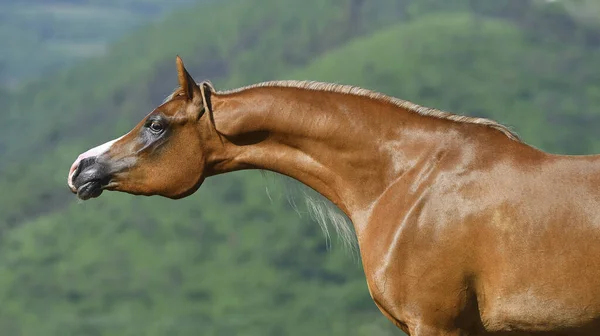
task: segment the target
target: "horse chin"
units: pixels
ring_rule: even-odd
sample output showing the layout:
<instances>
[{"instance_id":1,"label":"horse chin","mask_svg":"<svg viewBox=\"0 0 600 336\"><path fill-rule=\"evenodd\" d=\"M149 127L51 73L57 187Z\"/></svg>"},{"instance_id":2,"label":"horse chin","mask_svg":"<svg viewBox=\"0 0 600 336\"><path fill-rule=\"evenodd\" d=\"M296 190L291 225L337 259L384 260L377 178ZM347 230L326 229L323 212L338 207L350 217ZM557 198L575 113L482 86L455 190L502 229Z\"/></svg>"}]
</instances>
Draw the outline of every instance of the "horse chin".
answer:
<instances>
[{"instance_id":1,"label":"horse chin","mask_svg":"<svg viewBox=\"0 0 600 336\"><path fill-rule=\"evenodd\" d=\"M102 185L99 181L94 180L92 181L86 182L86 183L80 186L77 190L77 197L82 200L88 200L92 198L96 198L100 196L102 194L103 190Z\"/></svg>"}]
</instances>

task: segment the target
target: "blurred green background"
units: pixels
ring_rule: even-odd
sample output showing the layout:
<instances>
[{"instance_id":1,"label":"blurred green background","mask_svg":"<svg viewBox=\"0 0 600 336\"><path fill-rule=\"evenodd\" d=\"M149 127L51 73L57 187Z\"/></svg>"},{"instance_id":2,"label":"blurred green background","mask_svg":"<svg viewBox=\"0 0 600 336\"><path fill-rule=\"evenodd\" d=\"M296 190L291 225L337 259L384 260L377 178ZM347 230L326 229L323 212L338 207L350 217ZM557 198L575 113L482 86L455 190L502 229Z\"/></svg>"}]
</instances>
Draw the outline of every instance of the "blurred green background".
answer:
<instances>
[{"instance_id":1,"label":"blurred green background","mask_svg":"<svg viewBox=\"0 0 600 336\"><path fill-rule=\"evenodd\" d=\"M196 80L211 80L219 90L275 79L307 79L359 85L420 104L460 114L493 118L514 128L527 142L550 152L575 154L600 153L600 3L594 0L205 0L86 0L0 0L0 112L3 128L0 137L0 335L66 336L79 335L403 335L378 312L369 296L360 262L333 237L331 246L300 203L299 214L289 204L282 188L255 171L239 172L208 179L198 193L179 201L111 193L81 204L66 188L68 167L79 153L128 131L176 87L175 55L180 54Z\"/></svg>"}]
</instances>

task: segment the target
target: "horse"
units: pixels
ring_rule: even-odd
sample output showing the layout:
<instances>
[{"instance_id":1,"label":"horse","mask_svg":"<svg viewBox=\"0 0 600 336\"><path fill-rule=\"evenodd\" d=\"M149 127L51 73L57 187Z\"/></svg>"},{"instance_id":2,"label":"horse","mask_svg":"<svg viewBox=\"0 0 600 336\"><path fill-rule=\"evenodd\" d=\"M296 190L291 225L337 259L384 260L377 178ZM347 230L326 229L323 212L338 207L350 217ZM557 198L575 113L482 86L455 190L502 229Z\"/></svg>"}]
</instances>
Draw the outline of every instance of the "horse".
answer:
<instances>
[{"instance_id":1,"label":"horse","mask_svg":"<svg viewBox=\"0 0 600 336\"><path fill-rule=\"evenodd\" d=\"M177 55L178 88L125 135L80 154L69 169L68 188L82 200L98 197L105 190L146 196L157 195L173 199L183 198L197 191L207 177L248 168L272 172L293 178L325 197L346 215L355 235L370 296L383 315L409 335L598 335L600 329L600 155L563 155L548 153L527 144L507 127L490 119L462 116L422 106L359 87L310 81L269 81L227 91L217 91L210 81L196 82Z\"/></svg>"}]
</instances>

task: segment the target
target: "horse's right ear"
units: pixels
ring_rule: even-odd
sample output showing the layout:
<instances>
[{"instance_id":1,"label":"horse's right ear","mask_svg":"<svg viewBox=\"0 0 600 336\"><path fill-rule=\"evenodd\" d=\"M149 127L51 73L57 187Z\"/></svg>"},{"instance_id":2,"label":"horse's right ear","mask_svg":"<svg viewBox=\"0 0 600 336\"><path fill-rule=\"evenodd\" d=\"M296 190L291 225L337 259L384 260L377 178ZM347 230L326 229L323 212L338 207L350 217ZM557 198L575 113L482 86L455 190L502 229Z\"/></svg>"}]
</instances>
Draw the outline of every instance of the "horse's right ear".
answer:
<instances>
[{"instance_id":1,"label":"horse's right ear","mask_svg":"<svg viewBox=\"0 0 600 336\"><path fill-rule=\"evenodd\" d=\"M192 101L195 99L200 103L201 95L201 91L199 87L191 76L186 69L180 56L176 56L176 60L178 75L178 79L180 88L188 100Z\"/></svg>"},{"instance_id":2,"label":"horse's right ear","mask_svg":"<svg viewBox=\"0 0 600 336\"><path fill-rule=\"evenodd\" d=\"M207 110L212 112L212 107L211 98L213 91L214 93L214 88L210 82L208 81L203 81L200 85L201 96L202 98L203 108Z\"/></svg>"}]
</instances>

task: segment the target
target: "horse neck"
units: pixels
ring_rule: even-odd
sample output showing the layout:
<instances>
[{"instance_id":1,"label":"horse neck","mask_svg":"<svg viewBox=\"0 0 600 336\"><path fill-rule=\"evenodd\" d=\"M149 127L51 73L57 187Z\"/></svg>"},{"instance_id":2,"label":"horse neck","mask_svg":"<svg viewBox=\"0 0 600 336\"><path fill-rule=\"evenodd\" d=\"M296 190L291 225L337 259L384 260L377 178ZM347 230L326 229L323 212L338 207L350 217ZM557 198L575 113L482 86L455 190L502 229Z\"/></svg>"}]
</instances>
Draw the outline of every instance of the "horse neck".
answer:
<instances>
[{"instance_id":1,"label":"horse neck","mask_svg":"<svg viewBox=\"0 0 600 336\"><path fill-rule=\"evenodd\" d=\"M386 102L370 98L331 92L304 90L296 88L262 87L213 97L215 127L221 135L222 141L212 141L208 162L209 174L214 175L242 169L263 169L289 176L307 185L332 201L356 223L357 217L369 209L390 184L426 152L430 152L442 142L438 132L427 127L431 122L422 123L422 117Z\"/></svg>"}]
</instances>

